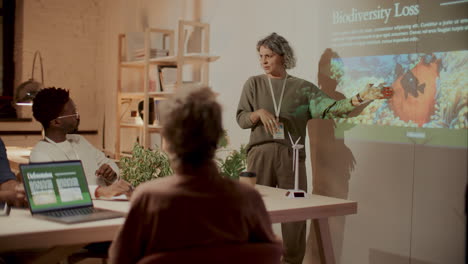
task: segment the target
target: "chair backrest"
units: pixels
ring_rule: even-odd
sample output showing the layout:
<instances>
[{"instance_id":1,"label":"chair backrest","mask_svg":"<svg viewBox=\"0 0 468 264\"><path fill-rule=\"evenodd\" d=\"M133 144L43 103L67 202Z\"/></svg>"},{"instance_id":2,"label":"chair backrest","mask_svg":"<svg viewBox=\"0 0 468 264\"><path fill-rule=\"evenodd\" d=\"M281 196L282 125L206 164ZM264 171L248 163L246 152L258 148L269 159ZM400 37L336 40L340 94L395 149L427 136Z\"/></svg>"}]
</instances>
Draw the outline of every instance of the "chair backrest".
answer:
<instances>
[{"instance_id":1,"label":"chair backrest","mask_svg":"<svg viewBox=\"0 0 468 264\"><path fill-rule=\"evenodd\" d=\"M145 257L138 262L138 264L178 264L182 263L201 264L217 264L221 263L226 264L257 264L261 263L270 264L280 264L283 251L282 245L279 243L248 243L244 244L229 244L209 246L192 248L173 251L156 253Z\"/></svg>"}]
</instances>

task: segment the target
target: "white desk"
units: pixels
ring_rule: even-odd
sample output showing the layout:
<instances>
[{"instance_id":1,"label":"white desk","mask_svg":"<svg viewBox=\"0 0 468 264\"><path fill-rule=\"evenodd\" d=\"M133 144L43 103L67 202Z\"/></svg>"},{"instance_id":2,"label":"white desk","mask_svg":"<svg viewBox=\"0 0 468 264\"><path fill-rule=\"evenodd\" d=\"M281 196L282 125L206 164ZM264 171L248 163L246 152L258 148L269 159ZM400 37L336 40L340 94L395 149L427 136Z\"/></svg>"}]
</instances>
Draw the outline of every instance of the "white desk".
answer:
<instances>
[{"instance_id":1,"label":"white desk","mask_svg":"<svg viewBox=\"0 0 468 264\"><path fill-rule=\"evenodd\" d=\"M28 209L12 209L10 217L0 217L0 252L16 250L40 248L50 248L46 253L34 263L54 263L64 258L83 246L93 242L108 241L113 239L118 229L124 222L123 218L68 225L53 222L32 217ZM328 217L355 214L357 210L357 202L316 195L312 195L308 198L302 198L290 199L285 197L286 190L262 186L256 186L262 196L273 223L296 221L310 219L314 219L314 225L319 235L319 242L323 263L334 263L334 258L328 223ZM129 202L115 201L115 202L95 200L95 206L124 212L128 212Z\"/></svg>"}]
</instances>

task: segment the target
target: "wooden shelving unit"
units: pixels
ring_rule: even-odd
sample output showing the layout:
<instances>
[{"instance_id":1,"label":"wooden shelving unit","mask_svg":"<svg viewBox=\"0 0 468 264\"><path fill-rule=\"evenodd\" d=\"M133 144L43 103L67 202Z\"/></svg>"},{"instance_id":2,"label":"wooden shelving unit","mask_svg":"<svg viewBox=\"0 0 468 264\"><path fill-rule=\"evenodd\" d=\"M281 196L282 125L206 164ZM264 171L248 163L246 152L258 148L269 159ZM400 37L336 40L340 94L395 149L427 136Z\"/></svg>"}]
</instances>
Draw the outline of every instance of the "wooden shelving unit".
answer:
<instances>
[{"instance_id":1,"label":"wooden shelving unit","mask_svg":"<svg viewBox=\"0 0 468 264\"><path fill-rule=\"evenodd\" d=\"M199 81L195 84L205 86L209 85L209 64L219 59L219 56L210 55L209 50L210 28L209 24L191 21L180 20L178 24L178 39L177 54L174 53L174 47L175 43L173 30L150 28L146 29L144 33L144 60L128 61L124 60L123 49L126 38L126 34L120 34L118 37L118 69L117 92L116 130L115 157L117 159L121 157L122 128L129 128L139 129L141 136L140 144L146 148L150 147L150 133L160 133L161 127L157 125L153 125L148 123L149 115L143 114L143 122L136 124L123 122L121 118L122 110L122 105L125 100L143 100L143 112L148 114L150 108L149 103L151 97L155 100L164 100L187 85L192 85L183 82L183 66L192 64L198 66L200 71ZM177 68L176 75L176 83L173 92L159 91L150 91L150 66L174 66ZM137 92L127 92L122 90L122 79L123 69L133 69L140 71L143 76L143 84L139 87ZM150 58L151 48L151 34L162 34L163 49L169 49L169 56ZM187 36L188 28L196 29L191 32L198 32L201 46L200 52L196 53L186 53ZM170 44L166 47L166 38Z\"/></svg>"}]
</instances>

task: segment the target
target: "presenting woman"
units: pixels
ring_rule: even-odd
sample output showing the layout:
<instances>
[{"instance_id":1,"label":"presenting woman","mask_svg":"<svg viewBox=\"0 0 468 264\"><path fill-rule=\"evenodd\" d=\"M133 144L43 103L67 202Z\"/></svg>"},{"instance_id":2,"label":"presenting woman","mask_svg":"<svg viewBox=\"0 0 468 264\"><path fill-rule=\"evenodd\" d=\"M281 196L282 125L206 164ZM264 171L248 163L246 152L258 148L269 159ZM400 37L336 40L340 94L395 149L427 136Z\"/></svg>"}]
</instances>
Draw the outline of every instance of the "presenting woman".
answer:
<instances>
[{"instance_id":1,"label":"presenting woman","mask_svg":"<svg viewBox=\"0 0 468 264\"><path fill-rule=\"evenodd\" d=\"M294 174L292 166L292 149L289 134L293 141L303 145L305 141L307 121L312 118L324 118L345 117L357 106L370 100L388 98L385 96L391 96L391 90L382 89L382 86L376 87L370 84L361 92L349 99L344 99L339 101L333 100L312 83L288 74L287 70L295 67L296 61L293 51L286 39L276 33L272 33L258 42L256 47L259 55L260 64L265 74L250 77L244 85L237 112L237 121L240 127L246 129L251 129L250 141L247 147L247 164L248 170L257 173L257 184L288 189L294 189ZM306 221L282 224L282 232L285 251L284 263L302 263L305 252ZM299 155L299 189L307 190L305 163L305 150L301 149Z\"/></svg>"}]
</instances>

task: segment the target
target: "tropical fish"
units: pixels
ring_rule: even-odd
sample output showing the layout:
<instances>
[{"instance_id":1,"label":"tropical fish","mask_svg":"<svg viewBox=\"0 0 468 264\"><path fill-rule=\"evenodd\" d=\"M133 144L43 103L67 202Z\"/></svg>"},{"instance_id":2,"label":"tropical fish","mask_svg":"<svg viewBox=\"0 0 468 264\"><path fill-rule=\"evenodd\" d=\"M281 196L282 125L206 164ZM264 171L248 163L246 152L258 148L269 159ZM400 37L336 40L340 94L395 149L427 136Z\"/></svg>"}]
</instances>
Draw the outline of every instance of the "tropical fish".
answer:
<instances>
[{"instance_id":1,"label":"tropical fish","mask_svg":"<svg viewBox=\"0 0 468 264\"><path fill-rule=\"evenodd\" d=\"M418 78L414 75L412 71L409 71L405 73L400 81L402 87L403 87L405 94L405 98L407 98L409 92L413 97L418 97L418 91L424 94L424 90L426 85L425 83L420 84Z\"/></svg>"},{"instance_id":2,"label":"tropical fish","mask_svg":"<svg viewBox=\"0 0 468 264\"><path fill-rule=\"evenodd\" d=\"M417 124L421 127L426 123L430 121L430 117L434 112L437 87L437 81L441 67L441 60L437 59L435 55L431 54L422 56L419 63L412 68L405 71L402 65L397 64L395 68L395 80L392 85L394 93L393 97L389 101L389 105L395 115L405 122L411 121Z\"/></svg>"}]
</instances>

